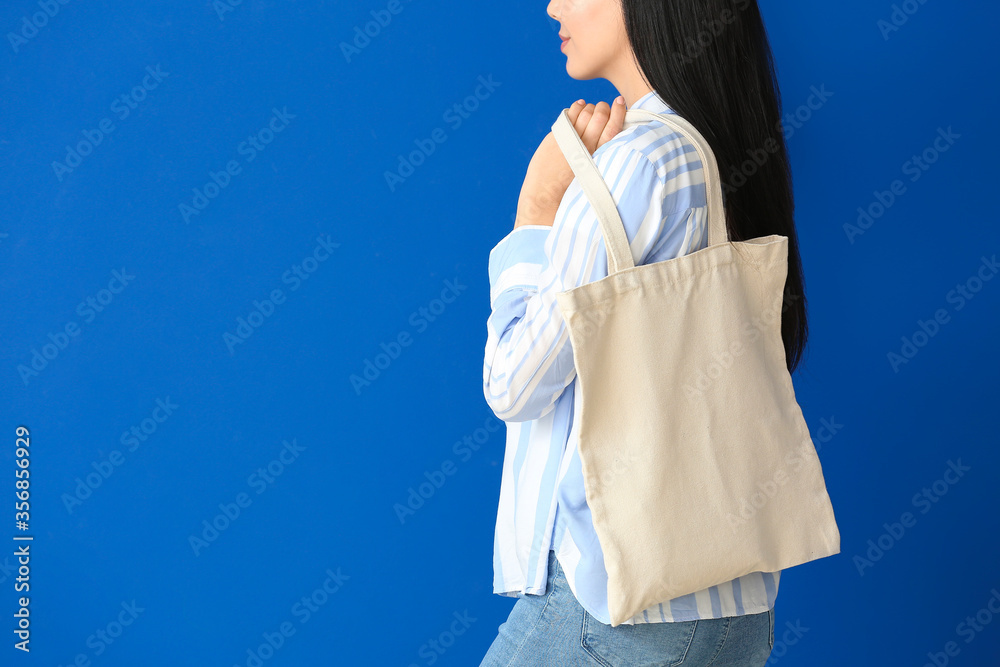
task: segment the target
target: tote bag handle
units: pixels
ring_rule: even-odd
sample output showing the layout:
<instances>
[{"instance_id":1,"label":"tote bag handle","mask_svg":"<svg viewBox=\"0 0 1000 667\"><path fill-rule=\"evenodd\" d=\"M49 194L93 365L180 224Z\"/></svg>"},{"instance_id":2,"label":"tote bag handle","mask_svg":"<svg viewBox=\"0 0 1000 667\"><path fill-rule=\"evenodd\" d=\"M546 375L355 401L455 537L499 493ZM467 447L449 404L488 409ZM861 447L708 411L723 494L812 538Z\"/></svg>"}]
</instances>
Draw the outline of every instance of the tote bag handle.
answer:
<instances>
[{"instance_id":1,"label":"tote bag handle","mask_svg":"<svg viewBox=\"0 0 1000 667\"><path fill-rule=\"evenodd\" d=\"M623 224L609 189L595 163L592 156L580 137L568 115L568 109L563 109L552 127L553 135L588 199L600 222L608 256L609 275L631 268L635 266ZM728 241L720 175L714 154L705 139L690 122L674 114L659 114L643 109L626 110L625 122L635 122L642 119L660 121L692 140L701 160L706 181L709 232L708 245L713 246Z\"/></svg>"}]
</instances>

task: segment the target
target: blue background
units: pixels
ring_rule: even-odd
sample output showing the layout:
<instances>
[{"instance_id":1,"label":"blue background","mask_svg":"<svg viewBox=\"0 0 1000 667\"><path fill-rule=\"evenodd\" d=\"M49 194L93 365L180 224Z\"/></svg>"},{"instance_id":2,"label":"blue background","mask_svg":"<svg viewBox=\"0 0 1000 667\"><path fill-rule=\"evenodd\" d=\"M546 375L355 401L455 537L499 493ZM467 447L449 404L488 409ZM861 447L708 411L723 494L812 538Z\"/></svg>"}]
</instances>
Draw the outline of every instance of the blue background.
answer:
<instances>
[{"instance_id":1,"label":"blue background","mask_svg":"<svg viewBox=\"0 0 1000 667\"><path fill-rule=\"evenodd\" d=\"M340 47L389 3L245 1L220 14L212 2L68 2L34 32L23 21L41 10L36 1L14 0L0 8L0 256L3 306L0 321L0 493L6 546L0 550L2 664L70 665L81 653L95 665L240 665L283 623L295 630L263 665L478 665L515 600L492 595L492 544L504 447L502 428L473 450L453 446L493 422L480 385L488 301L487 253L510 230L524 169L561 108L578 98L611 101L617 92L605 81L572 81L544 2L454 3L411 1L348 60ZM843 426L819 451L842 535L842 553L783 572L777 603L774 665L923 665L953 640L960 651L948 664L994 665L1000 655L1000 616L969 636L958 625L985 607L1000 584L999 454L996 424L1000 279L988 282L960 307L948 294L1000 251L995 215L998 8L975 2L927 2L886 39L877 25L894 12L891 3L770 2L764 9L787 113L801 113L789 142L812 333L807 360L793 379L813 434L825 418ZM31 654L14 650L14 428L31 429ZM447 138L393 189L384 177L438 127ZM894 368L887 358L942 308L948 318L907 363ZM456 468L420 507L401 521L394 507L450 460ZM908 160L932 146L940 128L961 135L915 182L903 171ZM245 339L228 346L225 337L277 288L285 299ZM240 170L201 210L185 219L180 211L232 159ZM860 236L844 232L898 178L906 189ZM923 513L913 499L959 460L970 469ZM115 128L69 172L52 167L107 118ZM251 161L239 145L269 125L274 108L294 116ZM476 92L480 76L497 83L458 124L444 114ZM340 568L341 586L305 617L299 605ZM335 246L297 286L286 272L313 256L320 238ZM123 611L132 602L142 610L111 644L97 638ZM384 347L396 352L359 391L351 383ZM908 510L916 520L898 540L882 534ZM19 369L51 343L43 369L23 377ZM190 541L214 520L225 527L197 550ZM125 119L111 104L144 83ZM116 270L135 276L117 294L104 293ZM805 107L814 85L834 93L816 110ZM232 521L215 518L239 497L250 501ZM121 434L144 425L149 433L130 450ZM456 614L473 620L451 643L447 634ZM857 563L881 537L885 550L865 568ZM178 406L158 424L157 399ZM276 465L286 440L300 451ZM77 307L105 297L100 313ZM80 329L56 348L68 322ZM429 646L445 632L443 653ZM270 464L277 476L252 477Z\"/></svg>"}]
</instances>

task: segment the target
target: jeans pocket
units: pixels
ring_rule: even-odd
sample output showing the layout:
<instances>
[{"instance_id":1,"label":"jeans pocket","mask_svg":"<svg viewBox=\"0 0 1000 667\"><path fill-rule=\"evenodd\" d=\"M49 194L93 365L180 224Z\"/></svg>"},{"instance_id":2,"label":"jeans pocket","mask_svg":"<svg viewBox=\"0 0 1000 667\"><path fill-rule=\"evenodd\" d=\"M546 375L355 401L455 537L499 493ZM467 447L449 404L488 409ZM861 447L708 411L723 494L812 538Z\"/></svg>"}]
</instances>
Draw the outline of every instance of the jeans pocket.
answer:
<instances>
[{"instance_id":1,"label":"jeans pocket","mask_svg":"<svg viewBox=\"0 0 1000 667\"><path fill-rule=\"evenodd\" d=\"M623 624L614 627L600 622L588 613L584 613L581 641L583 649L600 664L606 667L674 667L683 663L692 644L698 621L651 623L629 625Z\"/></svg>"}]
</instances>

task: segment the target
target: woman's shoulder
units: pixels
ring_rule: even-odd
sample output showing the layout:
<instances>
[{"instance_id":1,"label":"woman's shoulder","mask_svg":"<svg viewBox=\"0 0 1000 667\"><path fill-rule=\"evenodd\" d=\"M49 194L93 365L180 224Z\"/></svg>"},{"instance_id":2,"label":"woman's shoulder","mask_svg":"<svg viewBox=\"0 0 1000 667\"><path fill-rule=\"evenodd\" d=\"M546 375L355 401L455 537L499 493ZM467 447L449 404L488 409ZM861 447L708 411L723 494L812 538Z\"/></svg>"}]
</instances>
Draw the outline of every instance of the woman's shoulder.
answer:
<instances>
[{"instance_id":1,"label":"woman's shoulder","mask_svg":"<svg viewBox=\"0 0 1000 667\"><path fill-rule=\"evenodd\" d=\"M679 170L686 172L702 167L695 143L683 133L660 121L643 119L637 122L627 123L621 132L601 146L594 152L594 159L598 164L611 162L612 158L628 156L632 153L643 157L650 162L660 176L665 178Z\"/></svg>"},{"instance_id":2,"label":"woman's shoulder","mask_svg":"<svg viewBox=\"0 0 1000 667\"><path fill-rule=\"evenodd\" d=\"M662 122L642 120L642 122L629 124L617 135L598 148L594 155L595 161L606 183L616 191L620 189L642 194L644 202L648 197L658 198L664 212L668 213L708 207L704 168L695 144L687 135ZM627 181L632 187L624 186Z\"/></svg>"}]
</instances>

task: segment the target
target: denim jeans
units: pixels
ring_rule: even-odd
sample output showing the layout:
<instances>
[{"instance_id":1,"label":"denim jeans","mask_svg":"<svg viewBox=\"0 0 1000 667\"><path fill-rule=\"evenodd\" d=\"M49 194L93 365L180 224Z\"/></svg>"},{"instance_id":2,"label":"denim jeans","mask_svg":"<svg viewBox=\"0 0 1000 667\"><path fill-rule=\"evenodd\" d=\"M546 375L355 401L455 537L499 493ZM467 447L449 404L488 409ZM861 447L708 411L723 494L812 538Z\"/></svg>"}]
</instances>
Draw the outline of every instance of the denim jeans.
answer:
<instances>
[{"instance_id":1,"label":"denim jeans","mask_svg":"<svg viewBox=\"0 0 1000 667\"><path fill-rule=\"evenodd\" d=\"M774 609L755 614L678 622L665 622L611 627L596 620L577 601L554 554L550 550L547 594L543 595L524 595L518 598L507 620L498 627L498 634L479 667L533 666L576 667L763 667L768 659L774 642Z\"/></svg>"}]
</instances>

